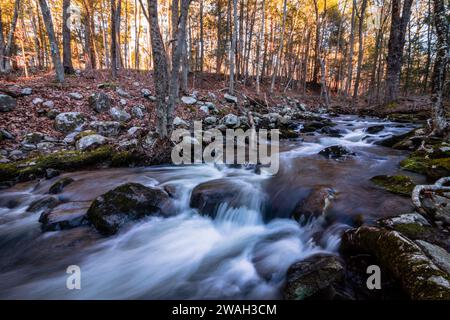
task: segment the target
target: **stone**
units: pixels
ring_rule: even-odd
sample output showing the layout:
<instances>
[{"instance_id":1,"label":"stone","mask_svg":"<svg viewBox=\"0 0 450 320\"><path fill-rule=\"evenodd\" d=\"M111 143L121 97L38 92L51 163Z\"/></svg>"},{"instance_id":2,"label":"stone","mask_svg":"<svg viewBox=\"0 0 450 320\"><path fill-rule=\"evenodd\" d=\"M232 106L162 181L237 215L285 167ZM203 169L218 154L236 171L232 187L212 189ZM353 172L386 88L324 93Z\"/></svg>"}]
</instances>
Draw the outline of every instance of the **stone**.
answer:
<instances>
[{"instance_id":1,"label":"stone","mask_svg":"<svg viewBox=\"0 0 450 320\"><path fill-rule=\"evenodd\" d=\"M8 95L2 94L0 94L0 112L8 112L13 110L16 108L17 102L14 98Z\"/></svg>"},{"instance_id":2,"label":"stone","mask_svg":"<svg viewBox=\"0 0 450 320\"><path fill-rule=\"evenodd\" d=\"M211 102L205 102L204 106L205 105L207 108L208 106L208 109L212 111L216 109L215 104Z\"/></svg>"},{"instance_id":3,"label":"stone","mask_svg":"<svg viewBox=\"0 0 450 320\"><path fill-rule=\"evenodd\" d=\"M0 129L0 140L5 139L10 140L14 140L14 135L10 133L10 132L5 129Z\"/></svg>"},{"instance_id":4,"label":"stone","mask_svg":"<svg viewBox=\"0 0 450 320\"><path fill-rule=\"evenodd\" d=\"M239 118L235 115L230 113L231 114L227 114L222 120L222 123L229 128L235 128L239 127L240 123L240 122Z\"/></svg>"},{"instance_id":5,"label":"stone","mask_svg":"<svg viewBox=\"0 0 450 320\"><path fill-rule=\"evenodd\" d=\"M321 217L325 217L328 209L331 207L332 202L335 197L336 193L334 189L327 187L317 187L312 189L306 199L298 203L292 214L293 218L300 222L307 222L311 219Z\"/></svg>"},{"instance_id":6,"label":"stone","mask_svg":"<svg viewBox=\"0 0 450 320\"><path fill-rule=\"evenodd\" d=\"M127 135L130 137L138 137L140 136L142 132L142 128L140 127L134 126L127 130Z\"/></svg>"},{"instance_id":7,"label":"stone","mask_svg":"<svg viewBox=\"0 0 450 320\"><path fill-rule=\"evenodd\" d=\"M70 94L69 92L69 97L75 100L81 100L83 99L83 95L77 92L71 92Z\"/></svg>"},{"instance_id":8,"label":"stone","mask_svg":"<svg viewBox=\"0 0 450 320\"><path fill-rule=\"evenodd\" d=\"M55 177L60 175L60 171L55 169L49 168L45 170L45 178L47 179L51 179Z\"/></svg>"},{"instance_id":9,"label":"stone","mask_svg":"<svg viewBox=\"0 0 450 320\"><path fill-rule=\"evenodd\" d=\"M448 274L450 275L450 253L441 247L423 240L417 240L416 243L420 246L423 251L440 269L444 271Z\"/></svg>"},{"instance_id":10,"label":"stone","mask_svg":"<svg viewBox=\"0 0 450 320\"><path fill-rule=\"evenodd\" d=\"M93 94L88 98L89 105L93 110L99 113L105 112L109 110L111 106L112 102L112 101L108 94L107 94L103 92L100 92Z\"/></svg>"},{"instance_id":11,"label":"stone","mask_svg":"<svg viewBox=\"0 0 450 320\"><path fill-rule=\"evenodd\" d=\"M44 134L39 132L32 132L34 133L29 133L25 135L24 139L22 141L23 144L36 144L44 140Z\"/></svg>"},{"instance_id":12,"label":"stone","mask_svg":"<svg viewBox=\"0 0 450 320\"><path fill-rule=\"evenodd\" d=\"M25 96L31 95L33 92L32 88L26 87L27 88L23 88L21 91L21 94Z\"/></svg>"},{"instance_id":13,"label":"stone","mask_svg":"<svg viewBox=\"0 0 450 320\"><path fill-rule=\"evenodd\" d=\"M125 99L120 99L119 101L120 105L125 106L127 105L128 101Z\"/></svg>"},{"instance_id":14,"label":"stone","mask_svg":"<svg viewBox=\"0 0 450 320\"><path fill-rule=\"evenodd\" d=\"M82 126L85 122L85 117L82 113L78 112L65 112L57 115L55 119L55 129L61 132L67 133L73 131L82 127Z\"/></svg>"},{"instance_id":15,"label":"stone","mask_svg":"<svg viewBox=\"0 0 450 320\"><path fill-rule=\"evenodd\" d=\"M116 91L117 94L122 97L126 98L130 98L130 94L124 90L120 88L117 88Z\"/></svg>"},{"instance_id":16,"label":"stone","mask_svg":"<svg viewBox=\"0 0 450 320\"><path fill-rule=\"evenodd\" d=\"M120 123L116 121L94 121L89 124L90 128L95 131L100 135L108 137L114 137L118 135L120 131Z\"/></svg>"},{"instance_id":17,"label":"stone","mask_svg":"<svg viewBox=\"0 0 450 320\"><path fill-rule=\"evenodd\" d=\"M335 145L333 146L327 147L320 151L318 154L326 158L331 159L336 159L349 156L351 155L355 155L355 154L344 147L339 145Z\"/></svg>"},{"instance_id":18,"label":"stone","mask_svg":"<svg viewBox=\"0 0 450 320\"><path fill-rule=\"evenodd\" d=\"M375 134L383 130L384 130L385 126L383 125L373 125L375 126L371 126L365 129L365 133L366 132L370 134Z\"/></svg>"},{"instance_id":19,"label":"stone","mask_svg":"<svg viewBox=\"0 0 450 320\"><path fill-rule=\"evenodd\" d=\"M51 151L55 148L55 144L51 142L41 142L36 145L37 150L39 150L41 152L47 153Z\"/></svg>"},{"instance_id":20,"label":"stone","mask_svg":"<svg viewBox=\"0 0 450 320\"><path fill-rule=\"evenodd\" d=\"M127 183L116 188L96 198L88 210L87 217L98 231L106 235L111 235L116 233L126 222L139 219L149 215L167 215L169 212L170 202L169 195L162 189L151 187L147 187L141 184L135 183Z\"/></svg>"},{"instance_id":21,"label":"stone","mask_svg":"<svg viewBox=\"0 0 450 320\"><path fill-rule=\"evenodd\" d=\"M91 150L103 145L107 142L106 138L101 135L97 134L90 134L92 135L85 136L80 139L76 142L76 146L78 150L82 151Z\"/></svg>"},{"instance_id":22,"label":"stone","mask_svg":"<svg viewBox=\"0 0 450 320\"><path fill-rule=\"evenodd\" d=\"M42 213L39 219L41 226L42 231L55 231L69 229L73 228L78 227L87 223L86 212L89 206L89 202L70 202L61 204L54 208L50 211L46 211Z\"/></svg>"},{"instance_id":23,"label":"stone","mask_svg":"<svg viewBox=\"0 0 450 320\"><path fill-rule=\"evenodd\" d=\"M217 122L217 118L214 116L208 116L210 117L206 117L203 121L204 124L209 126L211 125L215 125Z\"/></svg>"},{"instance_id":24,"label":"stone","mask_svg":"<svg viewBox=\"0 0 450 320\"><path fill-rule=\"evenodd\" d=\"M125 122L131 119L131 115L123 109L117 108L118 107L114 107L110 109L109 112L112 118L116 121Z\"/></svg>"},{"instance_id":25,"label":"stone","mask_svg":"<svg viewBox=\"0 0 450 320\"><path fill-rule=\"evenodd\" d=\"M138 119L144 119L145 117L146 110L145 106L141 105L135 105L134 107L133 105L131 112L134 117Z\"/></svg>"},{"instance_id":26,"label":"stone","mask_svg":"<svg viewBox=\"0 0 450 320\"><path fill-rule=\"evenodd\" d=\"M65 187L75 181L75 180L69 177L64 177L66 178L63 178L54 183L49 189L48 193L51 194L58 194L62 192Z\"/></svg>"},{"instance_id":27,"label":"stone","mask_svg":"<svg viewBox=\"0 0 450 320\"><path fill-rule=\"evenodd\" d=\"M141 93L143 96L143 97L147 98L151 96L151 91L149 89L143 88L142 90L141 88Z\"/></svg>"},{"instance_id":28,"label":"stone","mask_svg":"<svg viewBox=\"0 0 450 320\"><path fill-rule=\"evenodd\" d=\"M200 107L199 110L206 114L209 114L209 110L211 110L206 106L204 105Z\"/></svg>"},{"instance_id":29,"label":"stone","mask_svg":"<svg viewBox=\"0 0 450 320\"><path fill-rule=\"evenodd\" d=\"M42 105L43 107L50 108L50 109L54 107L54 102L50 100L45 101Z\"/></svg>"},{"instance_id":30,"label":"stone","mask_svg":"<svg viewBox=\"0 0 450 320\"><path fill-rule=\"evenodd\" d=\"M379 175L371 178L370 180L376 185L381 187L390 192L410 197L413 190L415 186L414 182L412 181L410 177L402 175L396 175L392 176L386 175Z\"/></svg>"},{"instance_id":31,"label":"stone","mask_svg":"<svg viewBox=\"0 0 450 320\"><path fill-rule=\"evenodd\" d=\"M288 300L303 300L307 299L320 300L339 300L348 299L348 296L343 291L345 275L345 269L340 259L334 255L322 254L316 254L301 261L294 263L288 270L286 278L286 284L284 290L284 298Z\"/></svg>"},{"instance_id":32,"label":"stone","mask_svg":"<svg viewBox=\"0 0 450 320\"><path fill-rule=\"evenodd\" d=\"M187 96L183 96L181 99L182 102L187 105L192 105L196 103L198 101L195 98Z\"/></svg>"},{"instance_id":33,"label":"stone","mask_svg":"<svg viewBox=\"0 0 450 320\"><path fill-rule=\"evenodd\" d=\"M224 99L228 102L236 104L238 103L238 98L235 96L231 95L227 93L225 94L224 95Z\"/></svg>"},{"instance_id":34,"label":"stone","mask_svg":"<svg viewBox=\"0 0 450 320\"><path fill-rule=\"evenodd\" d=\"M76 139L76 138L80 132L78 131L74 131L76 132L72 132L67 135L66 136L63 140L64 143L69 144L74 144Z\"/></svg>"},{"instance_id":35,"label":"stone","mask_svg":"<svg viewBox=\"0 0 450 320\"><path fill-rule=\"evenodd\" d=\"M32 102L33 105L39 105L43 103L45 101L41 98L37 97L33 99Z\"/></svg>"},{"instance_id":36,"label":"stone","mask_svg":"<svg viewBox=\"0 0 450 320\"><path fill-rule=\"evenodd\" d=\"M48 211L53 208L60 204L61 202L58 198L53 196L49 196L49 197L42 198L34 201L30 204L26 211L29 212Z\"/></svg>"},{"instance_id":37,"label":"stone","mask_svg":"<svg viewBox=\"0 0 450 320\"><path fill-rule=\"evenodd\" d=\"M188 128L189 126L189 124L185 121L179 117L175 117L174 121L173 119L173 124L175 128Z\"/></svg>"}]
</instances>

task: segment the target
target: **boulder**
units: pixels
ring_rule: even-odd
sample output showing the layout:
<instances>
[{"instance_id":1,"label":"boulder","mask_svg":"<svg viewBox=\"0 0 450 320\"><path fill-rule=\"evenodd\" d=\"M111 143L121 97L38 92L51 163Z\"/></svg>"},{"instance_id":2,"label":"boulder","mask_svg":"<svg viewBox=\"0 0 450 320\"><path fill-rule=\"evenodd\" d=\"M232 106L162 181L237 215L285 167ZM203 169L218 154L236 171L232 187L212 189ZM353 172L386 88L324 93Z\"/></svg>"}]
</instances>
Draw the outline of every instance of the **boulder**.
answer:
<instances>
[{"instance_id":1,"label":"boulder","mask_svg":"<svg viewBox=\"0 0 450 320\"><path fill-rule=\"evenodd\" d=\"M365 133L366 132L370 134L375 134L383 130L384 130L385 126L383 125L375 125L373 126L368 127L365 129Z\"/></svg>"},{"instance_id":2,"label":"boulder","mask_svg":"<svg viewBox=\"0 0 450 320\"><path fill-rule=\"evenodd\" d=\"M351 229L345 232L342 237L340 251L345 256L365 253L374 256L377 260L382 270L384 269L390 273L394 278L398 280L403 289L409 296L413 300L450 300L450 276L444 271L439 268L421 249L418 245L398 232L376 227L363 226L356 229Z\"/></svg>"},{"instance_id":3,"label":"boulder","mask_svg":"<svg viewBox=\"0 0 450 320\"><path fill-rule=\"evenodd\" d=\"M131 119L131 115L124 110L116 107L114 107L110 109L109 112L112 118L116 121L125 122Z\"/></svg>"},{"instance_id":4,"label":"boulder","mask_svg":"<svg viewBox=\"0 0 450 320\"><path fill-rule=\"evenodd\" d=\"M112 102L111 99L108 94L107 94L103 92L97 92L99 93L92 94L89 98L89 106L95 111L99 113L105 112L109 110L111 107Z\"/></svg>"},{"instance_id":5,"label":"boulder","mask_svg":"<svg viewBox=\"0 0 450 320\"><path fill-rule=\"evenodd\" d=\"M173 126L176 128L188 128L189 126L189 124L184 120L179 117L175 117L175 119L173 121Z\"/></svg>"},{"instance_id":6,"label":"boulder","mask_svg":"<svg viewBox=\"0 0 450 320\"><path fill-rule=\"evenodd\" d=\"M93 130L94 130L99 134L103 136L109 137L113 137L118 135L120 130L120 123L116 121L94 121L89 124L89 127Z\"/></svg>"},{"instance_id":7,"label":"boulder","mask_svg":"<svg viewBox=\"0 0 450 320\"><path fill-rule=\"evenodd\" d=\"M65 112L57 115L55 119L55 129L61 132L67 133L75 130L82 126L85 122L85 117L82 113L78 112Z\"/></svg>"},{"instance_id":8,"label":"boulder","mask_svg":"<svg viewBox=\"0 0 450 320\"><path fill-rule=\"evenodd\" d=\"M92 134L83 137L76 142L76 146L78 150L82 151L91 150L103 145L107 142L106 138L101 135L97 134Z\"/></svg>"},{"instance_id":9,"label":"boulder","mask_svg":"<svg viewBox=\"0 0 450 320\"><path fill-rule=\"evenodd\" d=\"M224 99L228 102L236 104L238 103L238 98L235 96L231 95L227 93L225 94L224 95Z\"/></svg>"},{"instance_id":10,"label":"boulder","mask_svg":"<svg viewBox=\"0 0 450 320\"><path fill-rule=\"evenodd\" d=\"M284 298L288 300L303 300L307 299L314 300L344 300L350 298L343 292L345 276L345 269L340 259L334 255L322 254L316 254L306 259L295 263L288 269L284 293Z\"/></svg>"},{"instance_id":11,"label":"boulder","mask_svg":"<svg viewBox=\"0 0 450 320\"><path fill-rule=\"evenodd\" d=\"M75 180L69 177L64 177L66 178L63 178L54 183L49 189L48 193L51 194L58 194L62 192L65 187L75 181Z\"/></svg>"},{"instance_id":12,"label":"boulder","mask_svg":"<svg viewBox=\"0 0 450 320\"><path fill-rule=\"evenodd\" d=\"M32 88L28 87L24 88L21 91L21 95L26 96L31 95L33 92Z\"/></svg>"},{"instance_id":13,"label":"boulder","mask_svg":"<svg viewBox=\"0 0 450 320\"><path fill-rule=\"evenodd\" d=\"M81 100L83 99L83 95L78 92L71 92L70 94L69 92L69 97L75 100Z\"/></svg>"},{"instance_id":14,"label":"boulder","mask_svg":"<svg viewBox=\"0 0 450 320\"><path fill-rule=\"evenodd\" d=\"M32 132L34 133L29 133L25 135L23 140L22 141L23 144L36 144L44 140L44 134L39 132Z\"/></svg>"},{"instance_id":15,"label":"boulder","mask_svg":"<svg viewBox=\"0 0 450 320\"><path fill-rule=\"evenodd\" d=\"M40 211L47 212L52 209L59 205L61 202L58 198L53 196L49 196L32 202L29 206L26 211L29 212L36 212Z\"/></svg>"},{"instance_id":16,"label":"boulder","mask_svg":"<svg viewBox=\"0 0 450 320\"><path fill-rule=\"evenodd\" d=\"M317 187L312 189L306 199L298 203L292 214L293 218L300 222L307 221L313 218L317 218L322 216L326 216L326 211L330 208L332 201L335 197L336 192L332 188L324 187Z\"/></svg>"},{"instance_id":17,"label":"boulder","mask_svg":"<svg viewBox=\"0 0 450 320\"><path fill-rule=\"evenodd\" d=\"M450 225L450 192L429 192L425 195L421 196L421 201L422 207L428 215L434 219L434 220L443 222L446 225Z\"/></svg>"},{"instance_id":18,"label":"boulder","mask_svg":"<svg viewBox=\"0 0 450 320\"><path fill-rule=\"evenodd\" d=\"M48 100L43 103L42 104L43 107L51 109L54 107L54 102L50 100Z\"/></svg>"},{"instance_id":19,"label":"boulder","mask_svg":"<svg viewBox=\"0 0 450 320\"><path fill-rule=\"evenodd\" d=\"M117 94L122 97L126 98L130 98L130 94L124 90L120 88L117 88L116 91Z\"/></svg>"},{"instance_id":20,"label":"boulder","mask_svg":"<svg viewBox=\"0 0 450 320\"><path fill-rule=\"evenodd\" d=\"M187 105L192 105L196 103L198 101L195 98L187 96L183 96L181 99L182 102Z\"/></svg>"},{"instance_id":21,"label":"boulder","mask_svg":"<svg viewBox=\"0 0 450 320\"><path fill-rule=\"evenodd\" d=\"M12 97L8 95L4 94L0 94L0 112L8 112L14 110L17 104L17 100Z\"/></svg>"},{"instance_id":22,"label":"boulder","mask_svg":"<svg viewBox=\"0 0 450 320\"><path fill-rule=\"evenodd\" d=\"M51 179L55 177L60 175L60 171L55 169L49 168L45 170L45 178L47 179Z\"/></svg>"},{"instance_id":23,"label":"boulder","mask_svg":"<svg viewBox=\"0 0 450 320\"><path fill-rule=\"evenodd\" d=\"M203 121L204 124L208 126L213 125L217 123L217 118L214 116L208 116L210 117L206 117Z\"/></svg>"},{"instance_id":24,"label":"boulder","mask_svg":"<svg viewBox=\"0 0 450 320\"><path fill-rule=\"evenodd\" d=\"M330 146L325 148L318 153L320 155L326 158L331 159L336 159L352 155L356 155L355 154L344 147L339 145L333 145L335 146Z\"/></svg>"},{"instance_id":25,"label":"boulder","mask_svg":"<svg viewBox=\"0 0 450 320\"><path fill-rule=\"evenodd\" d=\"M139 219L149 215L165 215L169 213L168 210L170 203L169 195L164 190L157 188L149 187L136 183L127 183L116 188L96 198L88 210L87 217L98 231L106 235L111 235L117 232L122 225L129 221Z\"/></svg>"},{"instance_id":26,"label":"boulder","mask_svg":"<svg viewBox=\"0 0 450 320\"><path fill-rule=\"evenodd\" d=\"M423 240L417 240L416 242L422 250L440 269L444 271L450 276L450 253L446 250L441 247Z\"/></svg>"}]
</instances>

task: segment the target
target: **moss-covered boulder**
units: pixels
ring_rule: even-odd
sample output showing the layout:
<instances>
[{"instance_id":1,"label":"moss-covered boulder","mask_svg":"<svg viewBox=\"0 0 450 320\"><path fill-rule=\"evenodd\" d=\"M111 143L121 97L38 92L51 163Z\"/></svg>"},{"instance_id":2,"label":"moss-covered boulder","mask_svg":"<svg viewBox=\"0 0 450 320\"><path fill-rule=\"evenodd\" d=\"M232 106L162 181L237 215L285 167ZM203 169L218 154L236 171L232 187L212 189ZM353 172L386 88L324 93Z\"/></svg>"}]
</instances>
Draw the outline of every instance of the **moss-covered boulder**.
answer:
<instances>
[{"instance_id":1,"label":"moss-covered boulder","mask_svg":"<svg viewBox=\"0 0 450 320\"><path fill-rule=\"evenodd\" d=\"M424 174L431 180L435 180L450 175L450 147L447 143L443 142L428 147L421 150L418 150L410 154L409 157L400 162L401 167L406 170Z\"/></svg>"},{"instance_id":2,"label":"moss-covered boulder","mask_svg":"<svg viewBox=\"0 0 450 320\"><path fill-rule=\"evenodd\" d=\"M370 254L376 258L382 270L387 270L393 277L399 281L404 291L408 294L411 299L418 300L446 300L450 299L450 275L436 266L436 265L421 249L418 245L397 231L393 231L377 227L362 226L356 229L352 229L345 232L342 237L340 250L343 255L347 255L366 253Z\"/></svg>"},{"instance_id":3,"label":"moss-covered boulder","mask_svg":"<svg viewBox=\"0 0 450 320\"><path fill-rule=\"evenodd\" d=\"M55 129L61 132L67 133L73 131L78 128L82 126L85 123L86 119L84 115L82 113L78 112L65 112L57 115L55 119Z\"/></svg>"},{"instance_id":4,"label":"moss-covered boulder","mask_svg":"<svg viewBox=\"0 0 450 320\"><path fill-rule=\"evenodd\" d=\"M370 180L376 185L381 187L390 192L406 196L410 196L415 186L413 182L410 177L402 175L396 175L392 176L386 175L379 175L371 178Z\"/></svg>"},{"instance_id":5,"label":"moss-covered boulder","mask_svg":"<svg viewBox=\"0 0 450 320\"><path fill-rule=\"evenodd\" d=\"M170 198L166 191L158 188L149 187L136 183L127 183L116 188L96 198L87 212L87 217L99 232L106 235L111 235L116 233L122 225L130 221L139 219L149 215L166 215L170 214Z\"/></svg>"},{"instance_id":6,"label":"moss-covered boulder","mask_svg":"<svg viewBox=\"0 0 450 320\"><path fill-rule=\"evenodd\" d=\"M316 254L306 259L293 264L289 268L287 273L286 284L284 290L284 298L290 300L320 299L321 300L336 300L348 299L348 296L342 290L345 277L345 269L340 259L334 255L320 254Z\"/></svg>"}]
</instances>

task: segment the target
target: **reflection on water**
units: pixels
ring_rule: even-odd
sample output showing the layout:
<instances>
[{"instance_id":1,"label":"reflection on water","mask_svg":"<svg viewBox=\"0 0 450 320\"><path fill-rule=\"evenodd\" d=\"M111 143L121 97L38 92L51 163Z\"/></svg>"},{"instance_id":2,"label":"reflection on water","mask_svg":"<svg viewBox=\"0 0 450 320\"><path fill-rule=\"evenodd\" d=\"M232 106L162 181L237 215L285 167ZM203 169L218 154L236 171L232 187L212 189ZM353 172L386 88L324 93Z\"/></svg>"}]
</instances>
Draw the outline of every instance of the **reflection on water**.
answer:
<instances>
[{"instance_id":1,"label":"reflection on water","mask_svg":"<svg viewBox=\"0 0 450 320\"><path fill-rule=\"evenodd\" d=\"M70 211L86 210L86 203L118 185L133 181L149 186L175 186L175 208L178 214L169 218L150 217L125 227L115 237L103 238L88 226L63 231L42 233L38 222L39 214L26 212L28 205L45 194L52 183L61 177L18 185L0 194L0 298L60 298L75 299L140 298L227 299L250 298L256 299L279 298L286 270L292 263L317 252L336 252L341 232L350 226L355 215L363 216L366 221L411 210L410 200L391 194L377 188L370 183L369 178L378 174L392 174L398 172L398 163L405 156L404 152L374 145L373 142L390 135L403 133L410 129L390 123L347 116L332 119L343 133L340 138L317 135L306 136L305 141L286 141L281 144L280 171L274 177L265 173L257 174L250 170L199 165L186 167L159 167L108 169L63 174L76 180L59 195L63 201L71 202ZM193 187L201 183L224 178L238 186L239 207L234 207L225 202L219 205L213 219L208 216L202 216L188 206ZM293 208L308 195L312 188L319 186L331 187L337 192L329 213L328 225L319 219L302 226L290 218ZM326 159L316 154L325 147L340 144L356 153L355 157L339 161ZM66 290L66 267L73 264L80 265L82 274L82 290ZM375 124L385 124L385 129L373 135L367 134L364 129Z\"/></svg>"}]
</instances>

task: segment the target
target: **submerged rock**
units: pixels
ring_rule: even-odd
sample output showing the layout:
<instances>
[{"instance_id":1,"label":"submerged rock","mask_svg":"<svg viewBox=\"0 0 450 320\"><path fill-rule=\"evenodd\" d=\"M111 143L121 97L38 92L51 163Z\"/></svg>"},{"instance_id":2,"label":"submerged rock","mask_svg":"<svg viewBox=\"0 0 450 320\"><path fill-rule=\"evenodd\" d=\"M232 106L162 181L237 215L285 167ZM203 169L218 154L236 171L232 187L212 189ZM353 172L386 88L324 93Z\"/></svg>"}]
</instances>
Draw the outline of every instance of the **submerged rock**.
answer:
<instances>
[{"instance_id":1,"label":"submerged rock","mask_svg":"<svg viewBox=\"0 0 450 320\"><path fill-rule=\"evenodd\" d=\"M298 221L307 221L313 218L317 218L321 216L325 216L328 209L330 208L332 201L335 197L335 192L332 188L324 187L317 187L312 190L305 200L299 203L294 210L292 217Z\"/></svg>"},{"instance_id":2,"label":"submerged rock","mask_svg":"<svg viewBox=\"0 0 450 320\"><path fill-rule=\"evenodd\" d=\"M86 216L86 211L89 206L89 202L69 202L60 205L54 208L53 210L44 212L40 215L39 221L41 224L41 229L44 231L56 231L65 229L69 229L73 228L78 227L87 223Z\"/></svg>"},{"instance_id":3,"label":"submerged rock","mask_svg":"<svg viewBox=\"0 0 450 320\"><path fill-rule=\"evenodd\" d=\"M157 188L149 187L136 183L127 183L116 188L96 198L90 207L87 213L87 218L90 220L97 230L106 235L111 235L117 232L122 225L129 221L138 219L148 215L164 215L168 214L170 203L168 194L164 190Z\"/></svg>"},{"instance_id":4,"label":"submerged rock","mask_svg":"<svg viewBox=\"0 0 450 320\"><path fill-rule=\"evenodd\" d=\"M365 129L365 133L366 132L370 134L375 134L383 130L384 130L385 126L383 125L375 125L373 126L368 127Z\"/></svg>"},{"instance_id":5,"label":"submerged rock","mask_svg":"<svg viewBox=\"0 0 450 320\"><path fill-rule=\"evenodd\" d=\"M343 287L345 276L345 269L340 259L333 255L317 254L291 265L287 273L286 284L284 290L284 298L290 300L303 300L307 299L332 300L338 300L349 299L348 295L343 292Z\"/></svg>"},{"instance_id":6,"label":"submerged rock","mask_svg":"<svg viewBox=\"0 0 450 320\"><path fill-rule=\"evenodd\" d=\"M29 212L35 212L42 211L46 212L52 209L60 204L61 202L59 199L53 196L49 196L32 202L29 206L26 211Z\"/></svg>"},{"instance_id":7,"label":"submerged rock","mask_svg":"<svg viewBox=\"0 0 450 320\"><path fill-rule=\"evenodd\" d=\"M415 185L411 178L407 176L401 175L387 176L389 175L379 175L371 178L370 180L375 184L385 189L390 192L406 196L411 196L412 190L414 189Z\"/></svg>"},{"instance_id":8,"label":"submerged rock","mask_svg":"<svg viewBox=\"0 0 450 320\"><path fill-rule=\"evenodd\" d=\"M334 146L327 147L319 152L319 155L321 155L327 158L332 159L336 159L341 158L347 156L354 155L356 154L352 152L346 148L342 146L338 145L334 145Z\"/></svg>"},{"instance_id":9,"label":"submerged rock","mask_svg":"<svg viewBox=\"0 0 450 320\"><path fill-rule=\"evenodd\" d=\"M53 194L57 194L62 192L65 187L75 181L75 180L69 177L65 177L54 183L50 188L48 192L48 193Z\"/></svg>"}]
</instances>

